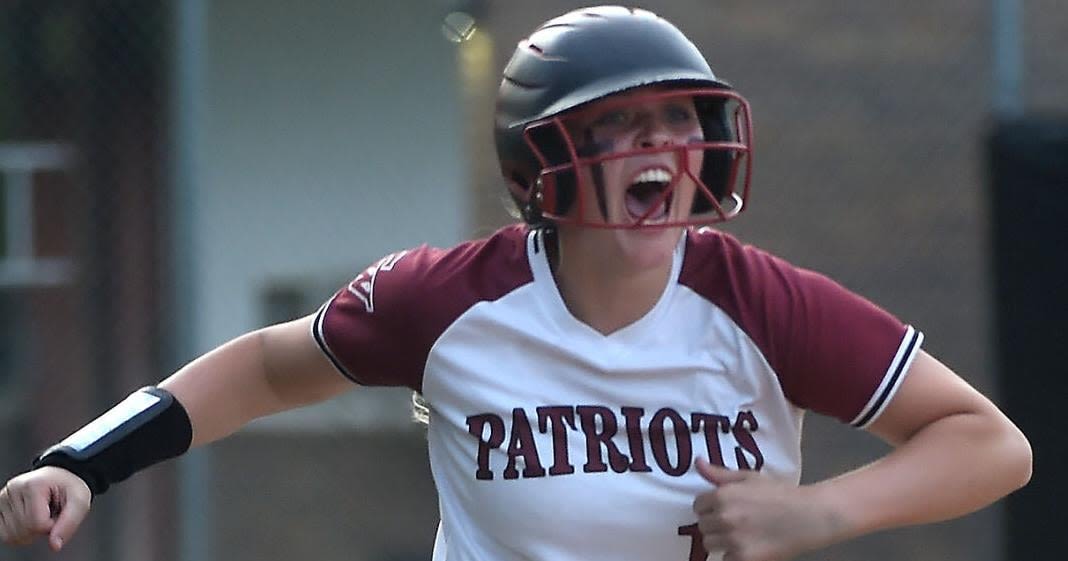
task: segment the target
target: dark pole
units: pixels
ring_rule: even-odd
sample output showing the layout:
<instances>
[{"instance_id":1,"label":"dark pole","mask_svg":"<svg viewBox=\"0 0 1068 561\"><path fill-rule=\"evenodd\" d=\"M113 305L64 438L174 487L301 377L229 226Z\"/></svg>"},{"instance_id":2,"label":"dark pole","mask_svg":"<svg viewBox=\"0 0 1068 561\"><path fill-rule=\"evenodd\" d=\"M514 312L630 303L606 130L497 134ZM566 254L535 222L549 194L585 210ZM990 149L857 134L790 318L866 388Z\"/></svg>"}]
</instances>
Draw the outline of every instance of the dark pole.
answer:
<instances>
[{"instance_id":1,"label":"dark pole","mask_svg":"<svg viewBox=\"0 0 1068 561\"><path fill-rule=\"evenodd\" d=\"M114 225L118 214L116 176L118 162L113 143L113 128L127 81L120 74L124 54L116 43L117 30L112 28L110 14L113 9L103 2L88 2L83 5L85 69L83 88L83 104L80 148L83 155L87 209L86 229L83 237L86 253L82 288L87 309L91 384L91 399L97 412L103 412L117 401L119 389L115 378L119 368L116 358L118 321L117 305L119 284L116 279L117 261ZM110 561L118 558L117 544L119 509L113 494L98 497L93 506L97 531L96 560Z\"/></svg>"},{"instance_id":2,"label":"dark pole","mask_svg":"<svg viewBox=\"0 0 1068 561\"><path fill-rule=\"evenodd\" d=\"M1068 358L1068 330L1065 326L1065 315L1068 310L1068 262L1064 258L1068 237L1068 159L1068 119L1031 118L1000 122L990 141L990 165L996 335L997 366L1002 406L1030 439L1034 456L1034 472L1030 484L1006 499L1006 560L1045 559L1061 558L1068 547L1068 535L1060 525L1059 512L1068 489L1061 467L1068 463L1068 444L1063 433L1064 398L1068 395L1068 377L1064 376Z\"/></svg>"}]
</instances>

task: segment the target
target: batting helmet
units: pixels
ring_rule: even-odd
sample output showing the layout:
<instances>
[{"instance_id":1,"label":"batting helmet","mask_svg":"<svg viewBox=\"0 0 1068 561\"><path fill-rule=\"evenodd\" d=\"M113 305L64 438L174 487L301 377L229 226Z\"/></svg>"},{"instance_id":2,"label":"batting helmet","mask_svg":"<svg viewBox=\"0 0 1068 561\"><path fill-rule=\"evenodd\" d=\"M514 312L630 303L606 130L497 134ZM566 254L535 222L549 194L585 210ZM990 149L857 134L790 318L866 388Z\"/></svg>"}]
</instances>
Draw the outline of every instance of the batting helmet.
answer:
<instances>
[{"instance_id":1,"label":"batting helmet","mask_svg":"<svg viewBox=\"0 0 1068 561\"><path fill-rule=\"evenodd\" d=\"M604 6L573 11L544 23L518 45L504 71L497 98L495 118L495 140L501 171L516 203L527 223L570 222L564 215L577 198L583 197L575 171L580 166L595 166L606 159L626 157L626 152L590 157L576 148L561 117L581 109L585 104L638 87L660 85L693 98L704 135L704 142L664 150L704 150L704 156L691 218L686 224L707 223L728 219L743 209L748 193L751 164L751 128L748 104L728 83L718 78L692 42L669 22L648 11L614 6ZM625 224L609 224L610 228L643 226L640 220Z\"/></svg>"}]
</instances>

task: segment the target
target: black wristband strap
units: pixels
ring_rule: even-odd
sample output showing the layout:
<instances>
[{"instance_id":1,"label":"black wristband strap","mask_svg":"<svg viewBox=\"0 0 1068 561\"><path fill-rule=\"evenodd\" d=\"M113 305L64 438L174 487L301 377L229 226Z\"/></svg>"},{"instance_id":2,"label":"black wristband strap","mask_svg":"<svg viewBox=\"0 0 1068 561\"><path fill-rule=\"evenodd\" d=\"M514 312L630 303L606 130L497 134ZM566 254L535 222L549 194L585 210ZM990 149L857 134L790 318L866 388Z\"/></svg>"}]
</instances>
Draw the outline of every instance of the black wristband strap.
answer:
<instances>
[{"instance_id":1,"label":"black wristband strap","mask_svg":"<svg viewBox=\"0 0 1068 561\"><path fill-rule=\"evenodd\" d=\"M55 466L66 469L82 478L95 496L105 492L110 485L124 480L134 473L164 460L178 456L188 450L192 439L192 427L187 413L182 405L168 391L155 387L146 387L135 392L113 408L61 442L49 448L33 461L33 467Z\"/></svg>"}]
</instances>

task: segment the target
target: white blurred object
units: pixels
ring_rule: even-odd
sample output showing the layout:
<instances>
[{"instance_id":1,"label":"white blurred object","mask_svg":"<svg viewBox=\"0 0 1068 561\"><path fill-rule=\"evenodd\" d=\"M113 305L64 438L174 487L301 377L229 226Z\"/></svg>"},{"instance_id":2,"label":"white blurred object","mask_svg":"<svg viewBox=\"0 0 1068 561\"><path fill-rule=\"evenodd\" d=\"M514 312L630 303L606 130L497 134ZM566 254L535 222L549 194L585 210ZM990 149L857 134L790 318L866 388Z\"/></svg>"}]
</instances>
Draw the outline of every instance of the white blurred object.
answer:
<instances>
[{"instance_id":1,"label":"white blurred object","mask_svg":"<svg viewBox=\"0 0 1068 561\"><path fill-rule=\"evenodd\" d=\"M474 34L477 28L475 20L472 16L464 12L451 12L445 16L442 25L442 32L447 39L456 43L461 43L471 38Z\"/></svg>"},{"instance_id":2,"label":"white blurred object","mask_svg":"<svg viewBox=\"0 0 1068 561\"><path fill-rule=\"evenodd\" d=\"M0 255L0 288L10 288L59 285L69 282L73 275L73 266L68 258L40 258L34 256L34 240L33 175L38 172L61 171L71 166L74 151L67 144L52 142L10 142L0 144L0 172L4 189L3 220L5 253Z\"/></svg>"}]
</instances>

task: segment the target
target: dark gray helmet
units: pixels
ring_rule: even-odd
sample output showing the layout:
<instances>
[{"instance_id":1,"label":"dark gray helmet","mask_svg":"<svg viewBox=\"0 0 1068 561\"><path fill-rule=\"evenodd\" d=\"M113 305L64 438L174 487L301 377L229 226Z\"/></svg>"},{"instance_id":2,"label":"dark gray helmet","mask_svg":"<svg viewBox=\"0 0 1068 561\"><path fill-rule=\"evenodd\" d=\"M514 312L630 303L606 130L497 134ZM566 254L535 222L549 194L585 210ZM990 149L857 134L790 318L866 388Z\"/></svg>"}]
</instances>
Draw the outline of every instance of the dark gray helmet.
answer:
<instances>
[{"instance_id":1,"label":"dark gray helmet","mask_svg":"<svg viewBox=\"0 0 1068 561\"><path fill-rule=\"evenodd\" d=\"M740 211L748 190L750 142L748 104L726 82L718 78L693 43L673 25L650 11L614 6L603 6L573 11L546 22L520 42L505 69L498 93L495 117L495 139L501 171L527 223L536 223L560 218L575 198L573 167L561 173L559 164L575 159L561 126L543 126L551 119L599 99L634 88L660 84L706 94L693 96L707 144L701 176L707 196L695 199L694 212L716 211L715 216L698 220L703 223L726 219ZM541 181L552 175L554 190L551 208L539 192ZM730 197L732 208L725 210L718 203ZM744 188L734 188L740 177ZM747 164L739 174L739 161Z\"/></svg>"}]
</instances>

